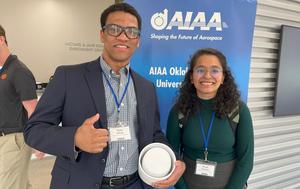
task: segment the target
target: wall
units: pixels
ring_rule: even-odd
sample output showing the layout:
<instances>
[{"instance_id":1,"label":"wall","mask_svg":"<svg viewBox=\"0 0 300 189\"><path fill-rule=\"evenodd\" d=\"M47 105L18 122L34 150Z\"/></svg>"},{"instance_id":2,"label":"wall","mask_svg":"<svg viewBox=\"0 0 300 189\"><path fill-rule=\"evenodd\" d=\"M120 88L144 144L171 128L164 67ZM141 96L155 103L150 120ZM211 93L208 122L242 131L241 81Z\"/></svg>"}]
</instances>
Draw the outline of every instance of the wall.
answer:
<instances>
[{"instance_id":1,"label":"wall","mask_svg":"<svg viewBox=\"0 0 300 189\"><path fill-rule=\"evenodd\" d=\"M101 12L108 6L114 3L114 0L91 0L87 1L81 0L28 0L24 1L12 0L1 0L0 13L0 23L6 30L9 46L13 54L15 54L31 69L35 76L37 81L47 82L57 66L64 64L75 64L90 60L97 58L102 50L102 45L99 40L100 18Z\"/></svg>"},{"instance_id":2,"label":"wall","mask_svg":"<svg viewBox=\"0 0 300 189\"><path fill-rule=\"evenodd\" d=\"M300 27L300 0L258 0L257 14L255 26L250 77L248 103L254 120L255 142L255 163L253 172L249 180L249 189L300 189L300 116L273 117L274 95L277 74L278 60L278 53L280 33L280 28L282 24ZM300 54L300 49L296 49ZM286 85L292 85L291 82ZM295 102L296 104L300 104L300 102Z\"/></svg>"}]
</instances>

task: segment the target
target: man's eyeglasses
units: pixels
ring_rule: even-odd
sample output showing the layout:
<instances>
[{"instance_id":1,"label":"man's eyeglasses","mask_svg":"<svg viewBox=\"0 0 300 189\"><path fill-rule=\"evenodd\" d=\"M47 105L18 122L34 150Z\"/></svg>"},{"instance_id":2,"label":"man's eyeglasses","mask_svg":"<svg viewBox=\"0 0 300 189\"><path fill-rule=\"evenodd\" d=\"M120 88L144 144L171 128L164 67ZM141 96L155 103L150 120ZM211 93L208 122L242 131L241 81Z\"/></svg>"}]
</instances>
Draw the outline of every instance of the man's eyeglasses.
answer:
<instances>
[{"instance_id":1,"label":"man's eyeglasses","mask_svg":"<svg viewBox=\"0 0 300 189\"><path fill-rule=\"evenodd\" d=\"M103 27L103 30L109 35L116 37L120 36L123 31L127 37L127 38L131 39L135 39L139 37L140 35L140 30L138 28L134 27L124 27L114 24L108 24Z\"/></svg>"},{"instance_id":2,"label":"man's eyeglasses","mask_svg":"<svg viewBox=\"0 0 300 189\"><path fill-rule=\"evenodd\" d=\"M207 71L208 72L209 72L212 77L219 77L222 73L223 72L221 68L217 67L206 68L204 67L198 67L194 69L194 71L199 77L203 77Z\"/></svg>"}]
</instances>

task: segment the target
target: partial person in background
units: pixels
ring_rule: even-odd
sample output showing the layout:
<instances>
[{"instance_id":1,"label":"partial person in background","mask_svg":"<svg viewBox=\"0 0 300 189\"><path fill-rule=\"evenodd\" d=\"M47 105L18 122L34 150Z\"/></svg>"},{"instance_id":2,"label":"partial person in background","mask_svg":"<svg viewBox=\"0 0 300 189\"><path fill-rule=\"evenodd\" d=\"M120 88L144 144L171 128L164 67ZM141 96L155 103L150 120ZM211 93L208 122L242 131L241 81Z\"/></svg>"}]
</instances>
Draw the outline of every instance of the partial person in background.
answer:
<instances>
[{"instance_id":1,"label":"partial person in background","mask_svg":"<svg viewBox=\"0 0 300 189\"><path fill-rule=\"evenodd\" d=\"M57 156L52 173L51 189L108 189L112 188L125 189L135 189L166 188L176 183L183 173L185 168L183 161L177 160L175 171L168 179L154 183L152 187L142 182L138 175L138 159L140 151L147 145L154 142L159 142L167 144L167 140L160 128L159 110L154 85L131 69L130 64L131 57L139 45L140 40L141 22L140 16L133 7L125 3L109 6L101 15L101 25L100 38L104 46L101 57L93 61L77 65L58 67L53 78L48 85L38 104L36 109L28 123L24 133L26 141L32 147Z\"/></svg>"},{"instance_id":2,"label":"partial person in background","mask_svg":"<svg viewBox=\"0 0 300 189\"><path fill-rule=\"evenodd\" d=\"M28 179L28 170L31 154L31 149L25 144L23 136L23 131L26 121L30 117L36 106L37 100L35 81L34 77L30 70L14 55L11 54L8 45L4 28L0 24L0 188L3 189L7 188L12 189L26 189L31 188ZM43 153L37 152L39 158L43 158Z\"/></svg>"},{"instance_id":3,"label":"partial person in background","mask_svg":"<svg viewBox=\"0 0 300 189\"><path fill-rule=\"evenodd\" d=\"M220 52L214 49L207 48L196 51L189 62L189 68L181 87L179 93L176 103L169 113L167 128L167 137L170 143L178 153L181 153L186 164L186 170L183 176L176 185L176 189L193 189L197 188L206 189L243 189L252 170L253 166L254 143L253 132L252 119L247 105L240 100L240 95L224 55Z\"/></svg>"}]
</instances>

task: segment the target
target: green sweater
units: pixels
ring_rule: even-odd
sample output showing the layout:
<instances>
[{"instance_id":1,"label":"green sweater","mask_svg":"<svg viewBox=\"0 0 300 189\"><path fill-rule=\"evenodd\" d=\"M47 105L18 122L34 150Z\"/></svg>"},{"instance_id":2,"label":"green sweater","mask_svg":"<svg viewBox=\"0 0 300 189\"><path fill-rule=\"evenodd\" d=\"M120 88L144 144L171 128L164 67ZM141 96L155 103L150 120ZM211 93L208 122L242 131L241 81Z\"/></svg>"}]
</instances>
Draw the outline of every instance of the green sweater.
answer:
<instances>
[{"instance_id":1,"label":"green sweater","mask_svg":"<svg viewBox=\"0 0 300 189\"><path fill-rule=\"evenodd\" d=\"M251 116L248 108L245 103L241 103L239 113L240 117L236 132L236 137L235 137L227 118L221 118L215 117L213 124L212 130L208 145L208 160L220 163L227 162L236 159L236 165L227 185L226 189L242 189L248 178L251 172L253 167L254 145L253 128ZM173 107L169 114L167 128L167 137L170 143L178 153L180 151L181 141L181 136L184 149L184 156L188 157L189 159L196 160L197 158L204 159L204 141L202 136L199 118L197 114L190 117L182 133L181 129L178 124L179 123L178 116L178 111ZM207 108L203 108L200 112L204 125L205 135L207 135L210 122L213 111L208 107L212 107L212 100L201 100L201 102ZM175 186L178 189L188 189L182 177Z\"/></svg>"}]
</instances>

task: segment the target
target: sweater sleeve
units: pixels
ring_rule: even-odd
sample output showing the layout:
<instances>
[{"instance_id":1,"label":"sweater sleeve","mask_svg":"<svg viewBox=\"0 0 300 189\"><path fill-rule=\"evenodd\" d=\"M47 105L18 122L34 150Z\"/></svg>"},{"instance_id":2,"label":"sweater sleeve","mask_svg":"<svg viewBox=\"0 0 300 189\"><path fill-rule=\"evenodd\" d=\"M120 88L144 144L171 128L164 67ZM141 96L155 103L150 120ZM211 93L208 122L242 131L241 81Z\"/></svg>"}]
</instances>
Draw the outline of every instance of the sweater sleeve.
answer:
<instances>
[{"instance_id":1,"label":"sweater sleeve","mask_svg":"<svg viewBox=\"0 0 300 189\"><path fill-rule=\"evenodd\" d=\"M226 188L227 189L242 189L245 184L246 183L251 172L253 167L254 151L254 142L253 127L252 120L249 109L246 105L247 104L242 103L240 107L240 117L239 122L237 127L236 140L236 146L235 150L237 158L236 159L236 163L235 168L231 176L228 184Z\"/></svg>"},{"instance_id":2,"label":"sweater sleeve","mask_svg":"<svg viewBox=\"0 0 300 189\"><path fill-rule=\"evenodd\" d=\"M180 126L179 128L178 113L174 107L173 107L169 113L167 125L166 135L168 140L170 144L177 153L180 154L181 138L182 133ZM176 184L175 187L177 189L188 189L184 181L183 175Z\"/></svg>"}]
</instances>

